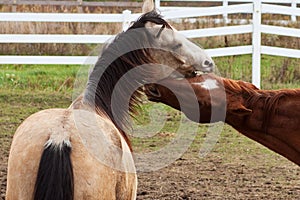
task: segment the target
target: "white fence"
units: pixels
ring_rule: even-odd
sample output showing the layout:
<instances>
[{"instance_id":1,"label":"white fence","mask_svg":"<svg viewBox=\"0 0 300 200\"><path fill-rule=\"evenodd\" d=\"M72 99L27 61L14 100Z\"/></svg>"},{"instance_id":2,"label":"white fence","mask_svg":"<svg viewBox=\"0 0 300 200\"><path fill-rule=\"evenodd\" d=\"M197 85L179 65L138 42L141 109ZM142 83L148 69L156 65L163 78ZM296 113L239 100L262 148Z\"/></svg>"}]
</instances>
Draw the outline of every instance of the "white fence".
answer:
<instances>
[{"instance_id":1,"label":"white fence","mask_svg":"<svg viewBox=\"0 0 300 200\"><path fill-rule=\"evenodd\" d=\"M156 8L161 9L167 10L182 9L188 9L191 7L165 7L167 6L161 7L161 2L202 2L205 0L155 0L155 4ZM297 4L299 4L300 2L300 1L296 0L258 0L256 1L261 1L261 3L265 3L282 4L290 4L291 8L297 8ZM255 1L256 0L209 0L205 2L214 2L221 3L223 7L227 7L229 4L229 2L234 3L251 3ZM297 20L296 15L295 15L292 13L287 14L291 16L291 20L292 22L296 22ZM223 13L223 18L226 20L228 16L228 13L224 12Z\"/></svg>"},{"instance_id":2,"label":"white fence","mask_svg":"<svg viewBox=\"0 0 300 200\"><path fill-rule=\"evenodd\" d=\"M223 15L238 13L249 13L253 15L251 24L230 26L212 28L189 30L179 31L188 38L198 38L202 37L238 34L248 33L252 33L252 45L231 47L211 49L207 49L208 54L213 57L246 54L252 54L252 81L256 86L260 86L260 70L261 54L264 54L296 58L300 58L300 50L266 46L261 46L261 33L281 35L300 38L300 29L275 26L265 25L261 24L261 17L262 13L269 13L286 15L290 15L295 18L300 16L300 8L280 5L266 4L271 2L282 3L292 3L292 5L300 4L300 0L277 0L279 1L264 0L260 1L256 0L232 0L229 2L247 2L242 4L228 5L228 1L222 6L187 8L180 8L160 7L157 0L156 5L160 8L165 19L172 19L196 17L219 15ZM127 28L130 22L138 18L141 14L131 14L131 12L126 10L121 14L65 14L37 13L0 13L0 21L19 21L42 22L123 22L123 29ZM88 35L38 34L0 34L0 43L102 43L108 40L113 35ZM0 64L83 64L88 60L93 62L93 59L87 59L87 56L30 56L4 55L0 57Z\"/></svg>"}]
</instances>

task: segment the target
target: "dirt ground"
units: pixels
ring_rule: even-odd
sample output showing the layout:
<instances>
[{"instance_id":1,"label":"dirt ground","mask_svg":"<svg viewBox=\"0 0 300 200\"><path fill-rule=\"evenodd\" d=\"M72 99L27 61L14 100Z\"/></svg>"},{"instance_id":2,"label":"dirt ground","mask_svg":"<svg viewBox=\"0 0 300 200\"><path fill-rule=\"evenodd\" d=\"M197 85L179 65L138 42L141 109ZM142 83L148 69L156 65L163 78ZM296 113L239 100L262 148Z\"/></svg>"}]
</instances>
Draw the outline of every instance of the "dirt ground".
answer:
<instances>
[{"instance_id":1,"label":"dirt ground","mask_svg":"<svg viewBox=\"0 0 300 200\"><path fill-rule=\"evenodd\" d=\"M174 163L158 171L146 173L138 173L138 200L171 199L275 199L300 199L300 168L291 162L253 142L235 132L231 128L226 128L215 148L204 159L197 156L199 151L199 147L192 148ZM30 95L26 96L22 96L21 100L8 94L2 99L0 114L1 119L0 149L0 199L4 199L5 197L7 166L7 161L12 138L12 134L20 122L27 116L35 111L56 105L64 108L70 101L64 97L55 97L52 104L47 99L54 96L36 95L33 100ZM15 116L17 112L19 117L15 120ZM10 110L12 103L12 102L16 102ZM31 107L36 109L25 110ZM17 101L23 102L21 106Z\"/></svg>"},{"instance_id":2,"label":"dirt ground","mask_svg":"<svg viewBox=\"0 0 300 200\"><path fill-rule=\"evenodd\" d=\"M273 167L267 170L264 166L250 167L240 164L223 164L220 159L212 157L204 161L185 159L179 160L167 168L160 171L149 174L139 174L139 186L138 199L300 199L299 169L294 168L292 171L288 166Z\"/></svg>"}]
</instances>

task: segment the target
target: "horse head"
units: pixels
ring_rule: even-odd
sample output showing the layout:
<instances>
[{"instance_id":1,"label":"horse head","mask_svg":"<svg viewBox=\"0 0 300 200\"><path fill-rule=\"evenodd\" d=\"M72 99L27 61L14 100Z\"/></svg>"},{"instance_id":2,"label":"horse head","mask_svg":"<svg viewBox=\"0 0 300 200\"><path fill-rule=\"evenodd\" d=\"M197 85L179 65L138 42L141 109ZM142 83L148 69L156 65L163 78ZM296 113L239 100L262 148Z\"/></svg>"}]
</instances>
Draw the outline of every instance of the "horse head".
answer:
<instances>
[{"instance_id":1,"label":"horse head","mask_svg":"<svg viewBox=\"0 0 300 200\"><path fill-rule=\"evenodd\" d=\"M196 122L205 123L224 121L227 113L234 113L237 115L247 115L251 113L251 110L245 107L245 103L242 95L239 95L244 89L240 87L241 84L234 80L224 79L213 74L205 74L189 78L185 78L175 79L167 78L145 86L145 92L149 100L166 104L178 110L181 110L187 117ZM215 115L212 115L213 111Z\"/></svg>"},{"instance_id":2,"label":"horse head","mask_svg":"<svg viewBox=\"0 0 300 200\"><path fill-rule=\"evenodd\" d=\"M153 0L144 0L142 10L145 14L139 19L145 22L145 27L156 39L156 50L152 52L159 63L168 66L178 71L182 74L188 76L194 71L211 72L213 71L215 65L212 59L206 54L204 50L197 45L193 43L186 38L182 35L178 33L176 29L162 19L158 20L157 19L153 20L153 16L159 16L155 10Z\"/></svg>"}]
</instances>

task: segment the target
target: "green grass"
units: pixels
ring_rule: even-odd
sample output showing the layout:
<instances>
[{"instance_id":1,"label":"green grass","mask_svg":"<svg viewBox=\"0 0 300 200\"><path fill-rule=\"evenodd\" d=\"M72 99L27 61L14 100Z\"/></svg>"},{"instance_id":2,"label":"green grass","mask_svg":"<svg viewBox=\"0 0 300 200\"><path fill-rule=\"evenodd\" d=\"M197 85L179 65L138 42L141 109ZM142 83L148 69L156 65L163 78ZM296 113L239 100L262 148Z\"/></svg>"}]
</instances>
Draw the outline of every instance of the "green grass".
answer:
<instances>
[{"instance_id":1,"label":"green grass","mask_svg":"<svg viewBox=\"0 0 300 200\"><path fill-rule=\"evenodd\" d=\"M269 89L292 88L300 88L300 59L296 59L274 56L262 55L261 68L261 89ZM252 59L250 55L242 55L240 56L232 56L216 58L214 59L221 76L233 79L246 81L251 82L252 74Z\"/></svg>"},{"instance_id":2,"label":"green grass","mask_svg":"<svg viewBox=\"0 0 300 200\"><path fill-rule=\"evenodd\" d=\"M34 90L45 91L70 91L73 89L73 85L76 78L76 75L81 66L75 65L61 65L63 66L55 65L2 65L0 68L0 87L9 90L23 90L30 91ZM262 60L261 77L263 89L296 88L300 88L300 59L295 59L271 56L263 55ZM243 55L241 56L231 56L214 58L218 70L221 76L233 79L237 79L251 82L251 55Z\"/></svg>"},{"instance_id":3,"label":"green grass","mask_svg":"<svg viewBox=\"0 0 300 200\"><path fill-rule=\"evenodd\" d=\"M57 65L2 65L0 68L1 69L0 74L0 87L13 90L25 90L32 91L30 90L49 91L67 91L72 90L74 81L78 70L80 66L68 65L61 66Z\"/></svg>"},{"instance_id":4,"label":"green grass","mask_svg":"<svg viewBox=\"0 0 300 200\"><path fill-rule=\"evenodd\" d=\"M71 94L66 93L35 91L9 90L1 88L0 91L0 135L12 135L15 131L18 125L30 115L41 110L49 108L58 107L66 107L70 105L71 101Z\"/></svg>"}]
</instances>

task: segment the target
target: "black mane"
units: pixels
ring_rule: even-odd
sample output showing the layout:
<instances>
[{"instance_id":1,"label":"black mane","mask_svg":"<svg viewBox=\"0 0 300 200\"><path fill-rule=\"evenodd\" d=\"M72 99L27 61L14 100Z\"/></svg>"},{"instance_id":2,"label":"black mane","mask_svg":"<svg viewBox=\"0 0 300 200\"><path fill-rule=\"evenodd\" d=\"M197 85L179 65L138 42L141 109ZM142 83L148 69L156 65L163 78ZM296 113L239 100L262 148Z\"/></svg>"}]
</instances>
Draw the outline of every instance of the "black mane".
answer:
<instances>
[{"instance_id":1,"label":"black mane","mask_svg":"<svg viewBox=\"0 0 300 200\"><path fill-rule=\"evenodd\" d=\"M129 128L128 113L128 107L131 114L134 107L139 101L140 91L133 93L129 101L128 97L128 93L132 93L135 89L143 84L143 80L148 78L155 77L155 70L149 67L145 67L137 73L133 75L125 74L130 70L137 66L149 63L158 63L150 56L150 50L155 46L155 39L145 28L144 30L146 22L151 22L162 25L167 28L171 28L169 24L155 11L152 11L143 15L135 22L131 26L128 30L117 35L113 42L106 46L93 69L90 75L84 95L84 102L88 104L94 108L98 114L104 114L108 116L120 130L125 130L125 128ZM121 76L125 81L122 87L115 87ZM117 105L111 101L113 92L117 96L118 100ZM112 109L112 103L114 104Z\"/></svg>"},{"instance_id":2,"label":"black mane","mask_svg":"<svg viewBox=\"0 0 300 200\"><path fill-rule=\"evenodd\" d=\"M157 11L153 10L153 11L146 13L140 17L137 21L132 24L129 29L144 28L146 23L149 22L151 22L159 25L163 25L168 28L171 29L172 29L170 25L163 19L162 18L162 17Z\"/></svg>"}]
</instances>

